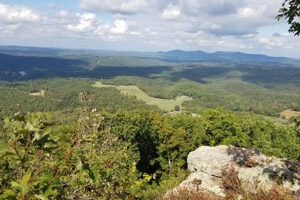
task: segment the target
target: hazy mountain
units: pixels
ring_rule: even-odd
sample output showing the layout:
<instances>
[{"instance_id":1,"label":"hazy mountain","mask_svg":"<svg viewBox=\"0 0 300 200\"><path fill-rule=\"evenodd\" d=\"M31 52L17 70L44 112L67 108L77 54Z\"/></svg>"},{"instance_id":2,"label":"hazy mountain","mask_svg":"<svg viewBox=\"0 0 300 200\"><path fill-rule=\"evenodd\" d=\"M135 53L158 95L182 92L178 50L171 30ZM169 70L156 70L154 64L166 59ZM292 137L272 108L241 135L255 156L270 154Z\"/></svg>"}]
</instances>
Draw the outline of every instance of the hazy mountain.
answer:
<instances>
[{"instance_id":1,"label":"hazy mountain","mask_svg":"<svg viewBox=\"0 0 300 200\"><path fill-rule=\"evenodd\" d=\"M248 54L240 52L232 52L220 51L209 53L202 51L195 51L171 50L173 51L169 51L163 52L161 51L157 53L166 61L181 62L221 62L246 63L261 64L272 65L293 65L300 66L300 60L298 59L283 57L273 57L260 54Z\"/></svg>"},{"instance_id":2,"label":"hazy mountain","mask_svg":"<svg viewBox=\"0 0 300 200\"><path fill-rule=\"evenodd\" d=\"M241 52L235 52L219 51L211 53L205 52L200 50L192 51L177 50L153 52L140 52L101 50L73 49L49 48L33 47L11 46L0 46L0 53L15 55L55 56L62 56L70 58L69 56L78 60L78 56L92 56L90 55L99 56L120 56L139 57L149 59L157 59L162 61L175 63L182 62L220 62L242 64L260 64L266 66L293 66L300 67L300 59L289 58L285 57L273 57L265 55L259 54L249 54Z\"/></svg>"}]
</instances>

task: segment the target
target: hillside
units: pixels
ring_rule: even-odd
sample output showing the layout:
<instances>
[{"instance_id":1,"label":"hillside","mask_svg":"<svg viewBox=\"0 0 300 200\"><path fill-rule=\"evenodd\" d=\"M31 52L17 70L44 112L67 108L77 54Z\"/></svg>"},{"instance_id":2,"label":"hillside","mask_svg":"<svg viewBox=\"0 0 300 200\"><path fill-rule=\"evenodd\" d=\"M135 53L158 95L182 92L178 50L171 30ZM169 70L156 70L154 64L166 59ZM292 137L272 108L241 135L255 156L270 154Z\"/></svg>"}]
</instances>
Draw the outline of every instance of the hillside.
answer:
<instances>
[{"instance_id":1,"label":"hillside","mask_svg":"<svg viewBox=\"0 0 300 200\"><path fill-rule=\"evenodd\" d=\"M195 0L169 0L165 1L149 0L8 1L2 0L0 7L0 200L300 200L300 39L300 0L253 1Z\"/></svg>"},{"instance_id":2,"label":"hillside","mask_svg":"<svg viewBox=\"0 0 300 200\"><path fill-rule=\"evenodd\" d=\"M52 102L59 100L63 102L51 106L37 107L32 105L40 104L41 98L30 96L32 104L23 100L29 97L17 98L19 89L26 90L25 94L48 89L53 91L59 82L67 82L77 86L70 90L65 87L63 95L71 96L82 91L87 91L87 84L89 88L97 81L112 85L135 85L151 98L172 99L178 96L189 96L194 100L184 102L182 106L188 111L196 112L201 108L213 108L222 107L237 111L249 111L260 114L278 117L282 111L290 109L296 111L300 111L300 69L298 60L286 58L277 58L260 55L254 55L241 53L223 52L208 53L201 51L190 52L177 50L167 52L149 53L118 52L106 51L94 51L59 49L32 48L26 47L1 47L0 51L11 54L0 54L0 69L1 91L7 91L11 88L15 88L16 92L10 92L7 97L2 97L1 112L16 111L16 104L21 104L27 110L36 111L45 111L67 109L67 101L58 93L54 93L51 97L45 94L45 99L53 98ZM92 97L92 104L98 101ZM75 82L84 82L81 86ZM121 98L113 98L113 102ZM94 88L95 91L102 91Z\"/></svg>"},{"instance_id":3,"label":"hillside","mask_svg":"<svg viewBox=\"0 0 300 200\"><path fill-rule=\"evenodd\" d=\"M25 114L21 111L5 119L3 128L0 132L0 185L0 199L93 199L97 198L106 199L165 199L165 194L171 189L179 185L189 174L187 167L189 153L202 146L233 145L237 147L254 148L269 156L284 157L281 163L298 163L300 156L299 146L300 142L299 131L300 119L295 119L295 123L283 126L249 113L237 114L231 111L220 109L214 109L200 110L196 116L186 112L173 115L163 115L157 112L139 110L131 111L121 110L111 113L88 108L87 94L81 93L78 100L82 106L77 122L69 122L50 113L29 113ZM240 187L240 182L236 183L237 173L229 170L221 176L225 185L235 184L226 191L234 195L241 194L254 197L250 200L262 199L297 199L297 194L289 191L300 186L295 185L291 187L283 186L280 182L271 190L259 190L258 195L250 192L246 193ZM257 155L246 154L249 159L245 165L251 167L247 170L261 169L251 158ZM269 166L278 159L272 158L265 161L265 168L270 170ZM195 184L211 184L209 180L204 179L192 182ZM201 162L206 165L224 160L210 158L209 162ZM183 189L179 194L182 198L192 196ZM297 173L298 168L288 165L288 172ZM265 178L270 172L265 170L261 172ZM220 169L222 166L208 168L215 170ZM60 113L65 117L73 114ZM229 158L236 158L235 154Z\"/></svg>"},{"instance_id":4,"label":"hillside","mask_svg":"<svg viewBox=\"0 0 300 200\"><path fill-rule=\"evenodd\" d=\"M300 59L295 59L283 57L272 57L260 54L248 54L240 52L231 52L221 51L209 53L202 51L191 51L175 50L171 50L173 51L159 52L163 59L174 62L228 62L248 64L262 64L266 65L287 66L291 66L296 65L294 66L300 67L299 63Z\"/></svg>"},{"instance_id":5,"label":"hillside","mask_svg":"<svg viewBox=\"0 0 300 200\"><path fill-rule=\"evenodd\" d=\"M189 175L187 158L189 154L200 146L233 145L237 147L254 148L269 156L287 158L293 162L299 161L299 118L296 114L300 111L300 70L297 60L285 58L273 58L262 55L253 55L226 52L206 53L201 51L189 52L178 51L149 53L116 52L28 48L22 47L6 47L0 51L0 115L1 119L0 138L0 199L146 199L165 199L169 190L177 186ZM279 199L296 197L280 184L273 190ZM258 194L248 193L242 195L260 195L274 197L273 193L262 190ZM279 119L280 112L286 119ZM188 195L182 189L181 196ZM204 185L210 182L205 180Z\"/></svg>"}]
</instances>

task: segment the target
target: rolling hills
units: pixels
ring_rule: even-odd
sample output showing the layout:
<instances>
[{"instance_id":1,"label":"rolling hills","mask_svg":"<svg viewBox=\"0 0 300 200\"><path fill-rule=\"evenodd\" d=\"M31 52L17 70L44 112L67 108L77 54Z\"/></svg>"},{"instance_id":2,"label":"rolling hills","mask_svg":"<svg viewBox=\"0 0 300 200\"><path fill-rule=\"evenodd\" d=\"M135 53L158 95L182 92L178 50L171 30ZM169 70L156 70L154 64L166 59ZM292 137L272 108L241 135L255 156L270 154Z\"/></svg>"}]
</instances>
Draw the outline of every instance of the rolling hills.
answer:
<instances>
[{"instance_id":1,"label":"rolling hills","mask_svg":"<svg viewBox=\"0 0 300 200\"><path fill-rule=\"evenodd\" d=\"M51 103L59 98L62 103L54 103L51 110L63 109L69 100L61 98L61 94L55 92L58 83L69 83L69 88L63 88L62 95L73 96L82 91L90 91L92 86L96 81L100 81L104 84L129 86L135 85L152 98L173 99L179 96L190 96L194 100L184 102L183 107L188 111L196 112L198 109L222 107L236 111L248 111L264 115L277 116L284 110L291 109L295 111L300 111L300 63L298 59L269 57L264 55L247 54L238 52L221 52L209 53L201 51L188 51L176 50L165 52L124 52L38 48L28 47L0 47L0 77L2 94L14 87L15 91L26 90L25 94L46 90L44 98L49 98L47 90L53 91ZM37 96L31 96L31 103L21 100L13 100L14 104L21 104L28 108L32 107L32 111L40 110L41 106L31 106L42 100ZM2 98L1 111L5 112L9 108L13 107L9 99L18 99L19 92L10 92L9 98ZM119 103L120 91L115 91L112 102ZM94 88L94 92L101 93L100 89ZM46 111L51 109L47 106L41 110ZM97 99L91 99L91 102L97 102ZM103 103L101 109L106 109ZM105 88L109 91L114 88ZM147 107L144 101L140 102ZM126 104L121 107L126 108Z\"/></svg>"}]
</instances>

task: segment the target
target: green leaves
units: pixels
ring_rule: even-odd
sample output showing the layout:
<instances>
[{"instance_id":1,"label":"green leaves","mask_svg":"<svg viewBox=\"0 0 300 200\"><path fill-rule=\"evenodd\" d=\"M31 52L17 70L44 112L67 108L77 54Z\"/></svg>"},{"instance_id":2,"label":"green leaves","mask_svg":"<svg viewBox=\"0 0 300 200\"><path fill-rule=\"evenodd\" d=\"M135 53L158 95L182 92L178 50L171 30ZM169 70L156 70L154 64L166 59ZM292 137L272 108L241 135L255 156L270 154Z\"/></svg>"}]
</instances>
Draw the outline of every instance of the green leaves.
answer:
<instances>
[{"instance_id":1,"label":"green leaves","mask_svg":"<svg viewBox=\"0 0 300 200\"><path fill-rule=\"evenodd\" d=\"M6 189L3 193L2 195L0 192L0 199L25 199L27 195L29 195L33 185L29 183L31 176L31 174L30 173L26 173L21 180L13 181L9 184L11 185L11 189Z\"/></svg>"},{"instance_id":2,"label":"green leaves","mask_svg":"<svg viewBox=\"0 0 300 200\"><path fill-rule=\"evenodd\" d=\"M300 17L300 4L299 0L285 0L285 1L282 6L283 7L279 9L279 13L281 13L276 16L277 21L278 20L282 19L280 18L285 18L290 25L289 32L294 33L295 37L297 34L299 37L300 33L300 25L299 21Z\"/></svg>"},{"instance_id":3,"label":"green leaves","mask_svg":"<svg viewBox=\"0 0 300 200\"><path fill-rule=\"evenodd\" d=\"M31 179L31 175L30 173L26 173L23 177L22 179L17 182L11 182L12 188L15 190L19 191L22 197L24 197L30 190L32 185L29 183L30 177Z\"/></svg>"},{"instance_id":4,"label":"green leaves","mask_svg":"<svg viewBox=\"0 0 300 200\"><path fill-rule=\"evenodd\" d=\"M24 198L28 195L32 196L37 195L44 195L43 198L46 198L50 192L49 188L55 187L50 183L53 176L52 170L53 156L51 159L49 148L51 145L52 151L56 150L53 147L54 142L51 138L51 124L48 122L50 115L46 113L33 113L25 115L17 113L11 118L5 119L5 123L6 133L3 141L0 142L0 158L1 156L0 165L0 174L9 174L1 178L1 184L5 186L4 190L0 192L1 197L10 198L18 198L16 199ZM43 194L48 190L46 196ZM15 195L12 195L12 190Z\"/></svg>"},{"instance_id":5,"label":"green leaves","mask_svg":"<svg viewBox=\"0 0 300 200\"><path fill-rule=\"evenodd\" d=\"M156 187L162 187L166 190L175 184L169 182L177 178L179 183L186 173L186 158L189 152L202 145L218 145L223 144L255 148L269 155L289 157L295 159L299 159L299 127L298 121L293 125L286 127L278 126L272 122L250 114L239 114L219 108L202 110L196 115L185 113L169 116L155 112L139 111L120 111L114 114L103 113L99 114L85 112L81 117L77 129L70 125L65 125L54 133L47 114L41 113L35 113L24 115L18 113L12 118L5 120L6 133L2 137L0 141L0 185L0 199L64 199L95 198L108 199L149 199L146 191L162 192Z\"/></svg>"},{"instance_id":6,"label":"green leaves","mask_svg":"<svg viewBox=\"0 0 300 200\"><path fill-rule=\"evenodd\" d=\"M10 145L2 141L0 141L0 158L4 156L8 156L6 155L13 152L10 146L8 146Z\"/></svg>"},{"instance_id":7,"label":"green leaves","mask_svg":"<svg viewBox=\"0 0 300 200\"><path fill-rule=\"evenodd\" d=\"M59 194L57 190L54 189L54 186L50 186L44 193L37 195L34 196L38 199L45 200L51 199L48 197L54 197L58 195Z\"/></svg>"},{"instance_id":8,"label":"green leaves","mask_svg":"<svg viewBox=\"0 0 300 200\"><path fill-rule=\"evenodd\" d=\"M43 191L43 189L37 191L35 191L41 193L39 194L34 194L35 190L33 188L37 186L37 182L29 182L33 179L30 173L26 173L21 180L13 181L11 183L11 189L5 190L3 194L1 196L0 194L0 199L26 199L34 197L38 199L47 200L50 198L48 197L54 197L58 194L57 190L55 190L53 185L49 185L46 189L46 191Z\"/></svg>"}]
</instances>

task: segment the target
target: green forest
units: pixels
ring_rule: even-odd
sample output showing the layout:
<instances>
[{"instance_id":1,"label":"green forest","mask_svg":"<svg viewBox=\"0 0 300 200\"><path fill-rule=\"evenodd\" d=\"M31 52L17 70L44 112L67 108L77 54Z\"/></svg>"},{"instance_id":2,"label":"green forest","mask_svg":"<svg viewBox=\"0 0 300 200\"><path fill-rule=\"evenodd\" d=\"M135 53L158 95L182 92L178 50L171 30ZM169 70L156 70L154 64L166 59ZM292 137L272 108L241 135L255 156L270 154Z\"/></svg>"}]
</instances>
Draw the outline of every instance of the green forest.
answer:
<instances>
[{"instance_id":1,"label":"green forest","mask_svg":"<svg viewBox=\"0 0 300 200\"><path fill-rule=\"evenodd\" d=\"M163 1L132 0L28 1L4 1L0 2L0 200L300 200L300 40L300 0L256 1L221 0Z\"/></svg>"},{"instance_id":2,"label":"green forest","mask_svg":"<svg viewBox=\"0 0 300 200\"><path fill-rule=\"evenodd\" d=\"M41 55L34 54L27 49L26 51L6 51L0 55L0 174L0 199L164 199L167 191L178 185L190 174L187 168L187 157L190 152L202 146L232 145L236 147L253 148L268 156L275 156L296 161L300 161L300 116L294 116L289 119L280 118L280 113L286 109L300 112L300 70L298 60L279 59L275 65L271 58L265 57L259 61L250 55L245 54L242 62L223 60L193 60L188 55L182 56L182 61L172 57L174 53L141 54L137 56L123 53L66 51L38 51ZM95 87L96 82L116 86L136 86L150 97L171 100L179 96L185 96L193 99L174 107L174 112L169 112L132 95L125 95L115 87ZM286 192L281 199L291 198ZM255 199L267 199L268 193L263 196Z\"/></svg>"},{"instance_id":3,"label":"green forest","mask_svg":"<svg viewBox=\"0 0 300 200\"><path fill-rule=\"evenodd\" d=\"M90 111L88 105L88 98L83 92L80 96L82 106L77 123L70 123L58 124L51 113L33 113L23 114L19 112L4 120L4 129L0 136L1 140L0 157L1 155L0 182L1 186L0 199L162 199L166 191L177 185L188 175L186 159L189 152L202 145L214 146L222 144L240 147L254 148L270 156L285 157L294 160L300 160L300 118L294 118L289 126L278 125L273 122L249 113L242 113L238 114L221 108L200 110L195 117L189 112L172 115L163 115L158 112L138 110L133 111L119 110L114 113Z\"/></svg>"}]
</instances>

